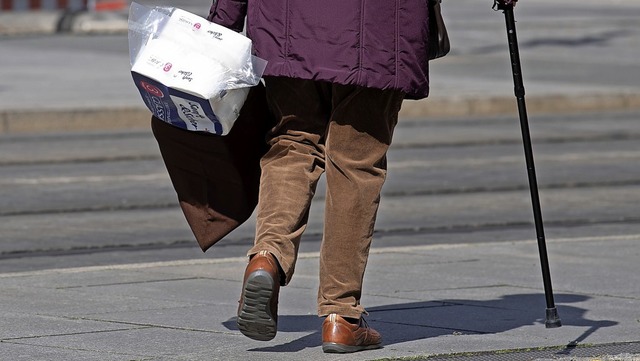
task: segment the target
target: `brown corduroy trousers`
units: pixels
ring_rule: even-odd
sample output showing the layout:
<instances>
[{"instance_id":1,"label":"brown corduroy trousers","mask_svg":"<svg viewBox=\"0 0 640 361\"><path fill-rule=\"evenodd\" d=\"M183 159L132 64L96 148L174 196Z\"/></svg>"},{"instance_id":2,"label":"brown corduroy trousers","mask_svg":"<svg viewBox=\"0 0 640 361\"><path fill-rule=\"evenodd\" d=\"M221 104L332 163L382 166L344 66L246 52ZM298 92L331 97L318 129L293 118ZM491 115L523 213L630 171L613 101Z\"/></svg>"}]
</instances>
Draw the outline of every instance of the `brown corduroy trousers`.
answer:
<instances>
[{"instance_id":1,"label":"brown corduroy trousers","mask_svg":"<svg viewBox=\"0 0 640 361\"><path fill-rule=\"evenodd\" d=\"M382 188L386 175L386 154L391 142L404 94L393 90L383 90L288 78L270 77L265 79L267 101L277 123L267 134L269 149L262 158L255 245L248 253L249 257L264 249L271 252L278 260L285 275L284 284L289 282L294 272L300 240L308 221L310 205L320 176L326 172L327 188L323 237L320 255L320 275L318 295L318 316L334 313L347 317L359 318L366 311L360 304L364 274L368 258Z\"/></svg>"}]
</instances>

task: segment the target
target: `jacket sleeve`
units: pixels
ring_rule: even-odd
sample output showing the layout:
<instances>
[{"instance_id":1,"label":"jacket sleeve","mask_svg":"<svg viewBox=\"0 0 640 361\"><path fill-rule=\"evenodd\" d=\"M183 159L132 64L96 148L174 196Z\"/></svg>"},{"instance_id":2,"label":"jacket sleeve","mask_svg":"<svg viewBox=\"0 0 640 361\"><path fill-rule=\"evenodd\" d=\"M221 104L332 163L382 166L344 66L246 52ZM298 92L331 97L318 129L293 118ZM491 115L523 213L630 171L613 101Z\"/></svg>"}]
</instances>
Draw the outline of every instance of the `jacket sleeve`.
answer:
<instances>
[{"instance_id":1,"label":"jacket sleeve","mask_svg":"<svg viewBox=\"0 0 640 361\"><path fill-rule=\"evenodd\" d=\"M239 32L243 31L247 9L247 0L214 0L209 13L207 20L235 31Z\"/></svg>"}]
</instances>

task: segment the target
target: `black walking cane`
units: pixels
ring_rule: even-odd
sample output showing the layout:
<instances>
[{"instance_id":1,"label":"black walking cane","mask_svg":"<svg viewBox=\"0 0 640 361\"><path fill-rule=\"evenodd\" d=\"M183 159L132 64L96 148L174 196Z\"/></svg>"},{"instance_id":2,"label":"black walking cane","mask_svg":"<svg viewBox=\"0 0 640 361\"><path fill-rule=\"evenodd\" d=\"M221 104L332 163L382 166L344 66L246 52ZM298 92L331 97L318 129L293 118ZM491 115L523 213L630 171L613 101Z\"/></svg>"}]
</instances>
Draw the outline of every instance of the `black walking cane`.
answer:
<instances>
[{"instance_id":1,"label":"black walking cane","mask_svg":"<svg viewBox=\"0 0 640 361\"><path fill-rule=\"evenodd\" d=\"M554 328L562 326L554 301L543 224L535 169L525 101L525 91L523 83L513 9L517 0L494 0L494 9L503 10L505 17L510 53L514 83L514 90L517 101L526 161L531 196L539 251L546 299L546 319L545 324L546 328Z\"/></svg>"}]
</instances>

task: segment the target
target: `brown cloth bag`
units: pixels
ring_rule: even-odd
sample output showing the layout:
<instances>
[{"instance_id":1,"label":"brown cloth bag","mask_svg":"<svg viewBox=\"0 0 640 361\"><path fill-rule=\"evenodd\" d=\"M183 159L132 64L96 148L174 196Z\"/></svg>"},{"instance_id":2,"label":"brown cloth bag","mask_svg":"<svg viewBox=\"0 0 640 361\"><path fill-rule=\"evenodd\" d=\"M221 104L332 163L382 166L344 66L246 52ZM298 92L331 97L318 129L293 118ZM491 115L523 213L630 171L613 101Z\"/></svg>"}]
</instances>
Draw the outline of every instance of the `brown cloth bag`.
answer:
<instances>
[{"instance_id":1,"label":"brown cloth bag","mask_svg":"<svg viewBox=\"0 0 640 361\"><path fill-rule=\"evenodd\" d=\"M152 117L151 127L178 198L183 213L200 247L205 251L249 218L257 205L260 174L259 160L265 154L267 147L265 136L267 132L275 123L267 107L264 87L260 84L251 89L238 118L229 134L222 136L207 133L184 130L168 124L157 118Z\"/></svg>"}]
</instances>

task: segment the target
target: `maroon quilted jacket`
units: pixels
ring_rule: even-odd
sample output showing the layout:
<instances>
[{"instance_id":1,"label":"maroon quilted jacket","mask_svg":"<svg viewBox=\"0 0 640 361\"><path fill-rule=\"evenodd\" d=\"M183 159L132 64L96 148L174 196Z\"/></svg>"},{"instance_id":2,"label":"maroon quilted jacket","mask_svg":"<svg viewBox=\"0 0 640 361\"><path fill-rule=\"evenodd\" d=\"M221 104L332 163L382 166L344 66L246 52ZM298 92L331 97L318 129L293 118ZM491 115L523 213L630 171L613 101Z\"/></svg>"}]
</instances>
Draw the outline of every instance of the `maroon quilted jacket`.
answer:
<instances>
[{"instance_id":1,"label":"maroon quilted jacket","mask_svg":"<svg viewBox=\"0 0 640 361\"><path fill-rule=\"evenodd\" d=\"M243 30L246 15L247 35L253 40L255 55L269 61L264 75L320 80L383 89L394 89L404 91L407 99L418 99L426 97L429 92L427 47L428 25L427 0L217 0L211 7L209 20L237 31Z\"/></svg>"}]
</instances>

